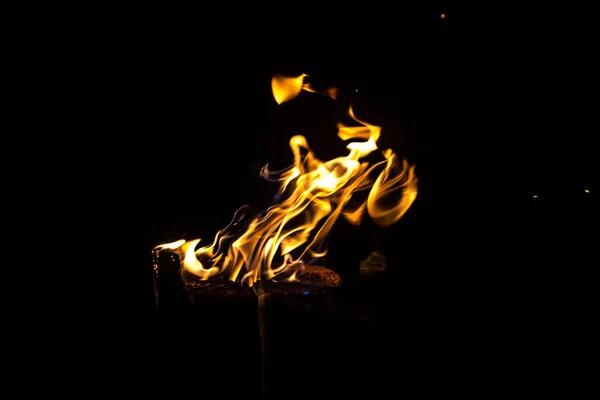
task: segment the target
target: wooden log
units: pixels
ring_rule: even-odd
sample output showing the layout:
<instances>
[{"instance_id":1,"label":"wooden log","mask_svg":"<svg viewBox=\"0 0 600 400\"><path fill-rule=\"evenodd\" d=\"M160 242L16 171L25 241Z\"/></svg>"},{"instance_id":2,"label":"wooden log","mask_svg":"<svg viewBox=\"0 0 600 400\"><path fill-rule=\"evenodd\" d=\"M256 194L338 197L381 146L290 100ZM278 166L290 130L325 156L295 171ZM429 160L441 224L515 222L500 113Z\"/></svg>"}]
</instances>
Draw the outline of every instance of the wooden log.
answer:
<instances>
[{"instance_id":1,"label":"wooden log","mask_svg":"<svg viewBox=\"0 0 600 400\"><path fill-rule=\"evenodd\" d=\"M185 299L184 286L181 277L180 263L179 258L176 254L156 249L152 249L153 269L153 284L155 307L166 310L174 310L181 309L185 304Z\"/></svg>"},{"instance_id":2,"label":"wooden log","mask_svg":"<svg viewBox=\"0 0 600 400\"><path fill-rule=\"evenodd\" d=\"M176 327L166 327L178 331L178 336L190 338L192 342L201 343L200 348L205 348L207 342L211 349L222 349L220 354L233 363L230 367L235 370L244 365L248 398L253 398L252 393L262 393L262 399L279 399L280 393L276 382L279 378L275 370L286 365L280 363L270 346L271 330L275 335L275 343L280 342L277 336L279 325L282 321L277 315L288 314L292 320L302 318L317 320L324 318L330 296L341 284L341 278L337 273L325 267L296 265L274 279L258 281L251 287L247 284L222 280L217 278L205 281L193 279L188 275L182 273L177 255L166 252L155 254L155 293L158 308L174 311L179 307L177 314L179 319L171 322ZM213 360L211 365L219 365L221 358L216 355L209 354L205 351L206 360ZM188 365L190 360L185 356L181 363ZM294 273L295 279L286 281ZM279 349L278 344L272 349ZM314 314L321 315L315 319ZM276 316L270 320L268 316ZM187 348L187 343L181 345Z\"/></svg>"}]
</instances>

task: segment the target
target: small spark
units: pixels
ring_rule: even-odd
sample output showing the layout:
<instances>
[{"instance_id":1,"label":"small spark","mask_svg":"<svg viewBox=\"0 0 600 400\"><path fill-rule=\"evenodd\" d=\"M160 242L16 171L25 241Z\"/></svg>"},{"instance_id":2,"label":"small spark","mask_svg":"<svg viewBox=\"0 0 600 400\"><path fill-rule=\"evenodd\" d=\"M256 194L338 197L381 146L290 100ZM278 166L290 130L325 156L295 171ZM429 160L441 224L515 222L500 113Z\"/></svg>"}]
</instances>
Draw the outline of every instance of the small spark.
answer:
<instances>
[{"instance_id":1,"label":"small spark","mask_svg":"<svg viewBox=\"0 0 600 400\"><path fill-rule=\"evenodd\" d=\"M533 198L537 198L538 196L537 195L533 195Z\"/></svg>"},{"instance_id":2,"label":"small spark","mask_svg":"<svg viewBox=\"0 0 600 400\"><path fill-rule=\"evenodd\" d=\"M440 16L443 20L446 16L443 12Z\"/></svg>"},{"instance_id":3,"label":"small spark","mask_svg":"<svg viewBox=\"0 0 600 400\"><path fill-rule=\"evenodd\" d=\"M586 194L587 193L590 193L589 189L585 189Z\"/></svg>"},{"instance_id":4,"label":"small spark","mask_svg":"<svg viewBox=\"0 0 600 400\"><path fill-rule=\"evenodd\" d=\"M358 89L356 89L355 92L358 92Z\"/></svg>"}]
</instances>

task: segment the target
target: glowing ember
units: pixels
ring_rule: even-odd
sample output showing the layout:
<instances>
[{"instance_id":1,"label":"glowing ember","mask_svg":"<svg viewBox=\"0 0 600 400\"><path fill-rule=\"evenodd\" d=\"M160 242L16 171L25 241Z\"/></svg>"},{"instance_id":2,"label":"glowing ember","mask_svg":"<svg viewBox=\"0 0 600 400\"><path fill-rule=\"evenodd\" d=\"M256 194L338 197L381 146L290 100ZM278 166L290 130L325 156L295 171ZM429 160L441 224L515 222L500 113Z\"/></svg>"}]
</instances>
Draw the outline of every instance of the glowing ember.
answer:
<instances>
[{"instance_id":1,"label":"glowing ember","mask_svg":"<svg viewBox=\"0 0 600 400\"><path fill-rule=\"evenodd\" d=\"M218 275L231 281L240 281L251 285L258 280L278 278L292 282L304 264L314 264L328 252L324 244L333 225L341 215L354 225L360 224L366 211L377 224L383 227L395 223L409 208L417 196L417 181L413 167L404 160L400 162L392 149L382 151L383 159L372 165L360 160L376 150L381 127L358 120L350 107L349 113L358 126L339 125L338 135L343 141L353 140L347 145L348 155L323 162L312 152L304 136L298 135L291 138L289 144L294 157L294 164L282 171L271 171L266 164L261 171L261 176L270 181L279 183L279 189L273 205L259 215L252 215L247 206L241 207L235 214L230 224L216 234L213 243L199 248L200 239L187 241L183 240L156 246L155 250L165 250L179 254L183 272L197 280L207 280ZM279 104L292 100L303 91L315 92L305 80L306 74L295 77L273 76L272 89L275 101ZM330 87L323 94L335 98L338 91ZM355 202L358 193L368 193L367 198Z\"/></svg>"}]
</instances>

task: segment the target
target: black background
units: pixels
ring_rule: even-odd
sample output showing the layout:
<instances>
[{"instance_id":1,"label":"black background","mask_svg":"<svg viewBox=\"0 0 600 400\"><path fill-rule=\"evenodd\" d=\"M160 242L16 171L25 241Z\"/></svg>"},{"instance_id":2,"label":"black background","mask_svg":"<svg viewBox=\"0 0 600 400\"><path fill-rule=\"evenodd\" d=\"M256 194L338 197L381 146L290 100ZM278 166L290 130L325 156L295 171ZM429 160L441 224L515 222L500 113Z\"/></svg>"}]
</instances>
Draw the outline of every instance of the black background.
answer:
<instances>
[{"instance_id":1,"label":"black background","mask_svg":"<svg viewBox=\"0 0 600 400\"><path fill-rule=\"evenodd\" d=\"M428 343L451 352L442 357L436 350L426 356L441 369L423 371L419 376L452 381L461 362L470 365L460 373L486 382L487 388L512 388L523 382L546 387L550 376L567 377L562 365L572 362L571 354L586 350L583 339L589 334L591 219L594 111L597 83L592 62L583 10L562 17L539 11L450 7L440 4L327 8L304 4L262 9L242 6L192 9L149 7L109 11L107 18L94 19L94 32L69 49L78 61L68 64L78 78L73 97L85 139L79 143L75 165L86 165L84 177L75 177L66 206L75 206L78 222L93 233L81 248L90 258L76 258L92 275L82 285L75 273L77 290L68 292L67 304L89 310L74 312L74 318L91 317L89 334L101 334L94 347L115 362L114 382L126 381L130 370L140 369L142 376L153 376L161 364L161 389L170 390L178 378L165 372L186 363L179 346L186 342L182 324L159 315L153 307L150 250L154 245L183 237L210 240L241 204L263 208L275 190L257 176L261 166L268 162L283 167L292 161L287 141L295 133L305 134L315 153L325 159L345 154L334 129L350 100L364 119L382 126L381 147L389 146L415 164L420 187L417 200L403 219L385 231L368 226L349 235L341 228L329 251L331 268L363 257L366 252L379 247L388 255L385 296L398 312L409 309L409 318L396 320L379 347L408 371ZM339 102L307 93L279 107L271 98L270 77L276 72L307 73L315 87L340 86ZM377 387L393 388L393 373ZM467 378L453 391L470 387ZM371 357L356 363L385 361ZM76 29L67 31L66 37L77 36ZM218 359L218 349L206 358ZM144 380L125 386L147 385Z\"/></svg>"}]
</instances>

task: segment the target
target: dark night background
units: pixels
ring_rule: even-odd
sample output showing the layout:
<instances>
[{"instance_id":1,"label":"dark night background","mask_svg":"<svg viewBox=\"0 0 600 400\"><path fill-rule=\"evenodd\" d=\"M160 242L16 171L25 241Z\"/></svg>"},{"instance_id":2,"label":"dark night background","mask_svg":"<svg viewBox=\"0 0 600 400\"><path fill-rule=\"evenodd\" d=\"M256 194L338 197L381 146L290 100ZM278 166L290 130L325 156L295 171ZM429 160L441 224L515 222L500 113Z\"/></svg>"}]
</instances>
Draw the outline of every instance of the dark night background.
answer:
<instances>
[{"instance_id":1,"label":"dark night background","mask_svg":"<svg viewBox=\"0 0 600 400\"><path fill-rule=\"evenodd\" d=\"M334 269L364 257L369 250L382 249L389 261L385 288L398 310L410 310L394 323L400 326L397 338L379 347L398 358L394 361L371 358L369 362L394 363L427 381L443 382L429 390L451 393L479 387L508 394L520 384L550 388L552 377L571 382L562 365L573 362L572 353L586 352L585 339L590 333L589 319L592 227L591 221L593 140L597 85L583 32L565 34L558 23L537 21L532 33L528 26L535 14L504 20L493 12L439 4L404 7L391 4L336 12L302 4L295 10L246 11L238 9L239 17L226 17L220 12L153 9L126 11L108 22L92 41L100 47L91 77L97 90L94 147L101 154L93 170L101 178L89 196L102 204L85 206L85 222L100 220L104 229L98 232L107 283L98 313L106 343L116 343L110 356L119 365L111 377L135 387L126 370L138 369L157 378L157 388L171 387L175 379L164 365L186 365L189 359L177 356L181 339L153 309L150 249L158 243L200 237L207 243L243 203L264 208L276 189L257 175L264 163L284 167L292 162L288 141L293 134L304 133L317 156L326 159L347 154L334 129L351 99L359 116L383 127L380 148L390 147L416 165L420 193L410 210L396 225L383 230L367 225L356 233L334 228L328 266ZM307 73L315 87L340 86L340 101L304 92L297 99L279 106L271 99L270 78L274 72ZM390 388L394 373L373 386ZM575 368L578 379L586 380L585 372Z\"/></svg>"}]
</instances>

